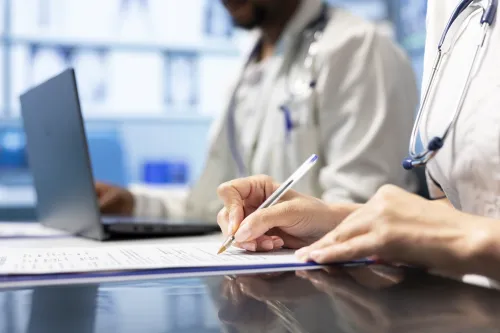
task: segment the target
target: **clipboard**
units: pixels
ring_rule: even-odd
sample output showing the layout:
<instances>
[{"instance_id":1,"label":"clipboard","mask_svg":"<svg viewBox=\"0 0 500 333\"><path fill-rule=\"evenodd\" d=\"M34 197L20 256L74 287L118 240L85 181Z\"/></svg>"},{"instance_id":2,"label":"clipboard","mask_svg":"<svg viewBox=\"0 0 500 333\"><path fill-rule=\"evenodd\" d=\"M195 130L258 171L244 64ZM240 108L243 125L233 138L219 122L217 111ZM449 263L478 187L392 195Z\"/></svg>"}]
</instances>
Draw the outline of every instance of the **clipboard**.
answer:
<instances>
[{"instance_id":1,"label":"clipboard","mask_svg":"<svg viewBox=\"0 0 500 333\"><path fill-rule=\"evenodd\" d=\"M21 287L34 287L48 285L88 284L121 282L143 280L153 280L171 278L203 277L216 275L253 274L302 270L311 270L320 269L324 267L342 267L363 266L379 264L379 261L368 259L334 263L329 265L321 265L313 262L296 264L274 264L247 266L192 267L188 268L175 268L153 269L122 271L109 271L103 272L81 273L46 274L38 275L0 275L0 290Z\"/></svg>"}]
</instances>

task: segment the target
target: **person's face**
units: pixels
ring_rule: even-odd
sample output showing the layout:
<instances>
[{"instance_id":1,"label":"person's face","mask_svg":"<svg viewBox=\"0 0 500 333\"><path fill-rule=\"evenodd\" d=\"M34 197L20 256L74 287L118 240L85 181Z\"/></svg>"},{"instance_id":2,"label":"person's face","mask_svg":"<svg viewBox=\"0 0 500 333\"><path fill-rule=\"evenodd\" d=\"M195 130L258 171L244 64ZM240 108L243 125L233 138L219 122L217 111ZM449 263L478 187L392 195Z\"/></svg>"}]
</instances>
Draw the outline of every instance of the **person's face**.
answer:
<instances>
[{"instance_id":1,"label":"person's face","mask_svg":"<svg viewBox=\"0 0 500 333\"><path fill-rule=\"evenodd\" d=\"M279 12L280 3L287 1L285 0L221 0L231 16L235 25L245 29L252 29L261 26L263 22L265 22Z\"/></svg>"}]
</instances>

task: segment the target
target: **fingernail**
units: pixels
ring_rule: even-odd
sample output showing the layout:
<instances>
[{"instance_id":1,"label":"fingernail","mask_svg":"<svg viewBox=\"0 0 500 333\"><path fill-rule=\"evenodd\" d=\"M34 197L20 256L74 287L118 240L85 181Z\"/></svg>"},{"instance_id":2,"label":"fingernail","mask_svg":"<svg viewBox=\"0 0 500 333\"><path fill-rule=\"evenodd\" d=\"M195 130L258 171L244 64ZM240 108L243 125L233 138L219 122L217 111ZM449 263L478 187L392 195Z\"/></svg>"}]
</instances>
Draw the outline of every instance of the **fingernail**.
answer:
<instances>
[{"instance_id":1,"label":"fingernail","mask_svg":"<svg viewBox=\"0 0 500 333\"><path fill-rule=\"evenodd\" d=\"M233 218L230 218L228 226L228 233L231 235L235 233L235 228L236 224Z\"/></svg>"},{"instance_id":2,"label":"fingernail","mask_svg":"<svg viewBox=\"0 0 500 333\"><path fill-rule=\"evenodd\" d=\"M296 251L295 254L295 255L299 257L302 256L308 252L306 247L305 247L303 248L302 248Z\"/></svg>"},{"instance_id":3,"label":"fingernail","mask_svg":"<svg viewBox=\"0 0 500 333\"><path fill-rule=\"evenodd\" d=\"M242 243L241 245L240 243L241 248L242 248L248 251L255 252L256 250L256 244L254 243Z\"/></svg>"},{"instance_id":4,"label":"fingernail","mask_svg":"<svg viewBox=\"0 0 500 333\"><path fill-rule=\"evenodd\" d=\"M303 262L308 262L309 260L309 256L307 250L304 248L295 252L295 255L298 259L299 260Z\"/></svg>"},{"instance_id":5,"label":"fingernail","mask_svg":"<svg viewBox=\"0 0 500 333\"><path fill-rule=\"evenodd\" d=\"M266 240L262 241L261 246L264 250L272 250L274 247L273 241L268 239L269 240Z\"/></svg>"},{"instance_id":6,"label":"fingernail","mask_svg":"<svg viewBox=\"0 0 500 333\"><path fill-rule=\"evenodd\" d=\"M251 235L251 231L248 225L245 224L239 228L235 235L235 240L238 242L243 242L247 241L250 237Z\"/></svg>"},{"instance_id":7,"label":"fingernail","mask_svg":"<svg viewBox=\"0 0 500 333\"><path fill-rule=\"evenodd\" d=\"M310 261L310 260L308 255L300 255L302 256L297 256L297 259L302 262L306 263Z\"/></svg>"},{"instance_id":8,"label":"fingernail","mask_svg":"<svg viewBox=\"0 0 500 333\"><path fill-rule=\"evenodd\" d=\"M317 251L312 251L309 255L309 256L312 260L316 260L320 258L322 254L323 251L319 250L315 250Z\"/></svg>"},{"instance_id":9,"label":"fingernail","mask_svg":"<svg viewBox=\"0 0 500 333\"><path fill-rule=\"evenodd\" d=\"M281 239L275 239L274 241L273 239L273 244L275 248L280 248L284 246L284 241Z\"/></svg>"}]
</instances>

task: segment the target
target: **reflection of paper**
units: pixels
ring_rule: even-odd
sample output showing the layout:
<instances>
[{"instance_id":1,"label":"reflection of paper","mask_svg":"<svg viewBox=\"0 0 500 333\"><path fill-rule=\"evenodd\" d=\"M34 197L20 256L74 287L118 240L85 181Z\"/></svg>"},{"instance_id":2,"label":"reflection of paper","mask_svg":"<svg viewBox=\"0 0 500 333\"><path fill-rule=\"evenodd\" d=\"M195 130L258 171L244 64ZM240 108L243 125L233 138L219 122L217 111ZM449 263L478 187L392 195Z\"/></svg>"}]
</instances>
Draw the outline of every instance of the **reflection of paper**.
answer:
<instances>
[{"instance_id":1,"label":"reflection of paper","mask_svg":"<svg viewBox=\"0 0 500 333\"><path fill-rule=\"evenodd\" d=\"M44 237L69 236L67 233L57 230L49 228L43 226L38 223L31 222L29 223L0 223L0 239L5 238L35 238L39 237L44 238Z\"/></svg>"},{"instance_id":2,"label":"reflection of paper","mask_svg":"<svg viewBox=\"0 0 500 333\"><path fill-rule=\"evenodd\" d=\"M195 246L186 244L162 246L154 245L124 246L81 248L32 248L0 249L0 274L41 274L91 272L102 271L171 268L184 268L246 266L285 264L300 264L291 251L280 251L266 254L254 253L248 253L241 250L232 249L221 255L216 254L220 244L208 243Z\"/></svg>"}]
</instances>

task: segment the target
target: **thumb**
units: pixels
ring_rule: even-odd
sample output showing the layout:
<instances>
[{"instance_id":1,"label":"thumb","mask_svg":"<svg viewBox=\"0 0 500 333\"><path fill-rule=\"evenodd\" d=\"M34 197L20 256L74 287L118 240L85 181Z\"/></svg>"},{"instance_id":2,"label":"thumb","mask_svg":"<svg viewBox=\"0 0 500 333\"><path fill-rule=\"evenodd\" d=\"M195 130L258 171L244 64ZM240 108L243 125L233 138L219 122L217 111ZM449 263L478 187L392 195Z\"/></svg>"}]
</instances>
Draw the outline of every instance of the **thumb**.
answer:
<instances>
[{"instance_id":1,"label":"thumb","mask_svg":"<svg viewBox=\"0 0 500 333\"><path fill-rule=\"evenodd\" d=\"M270 207L256 211L245 219L238 230L235 234L235 240L238 242L244 242L251 241L267 233L270 229L289 226L293 225L295 223L294 216L293 203L289 202L283 202Z\"/></svg>"},{"instance_id":2,"label":"thumb","mask_svg":"<svg viewBox=\"0 0 500 333\"><path fill-rule=\"evenodd\" d=\"M240 180L234 180L220 185L217 191L218 195L223 202L225 208L227 212L228 220L228 233L233 236L238 226L244 218L244 197L250 193L250 187L252 186L242 179Z\"/></svg>"},{"instance_id":3,"label":"thumb","mask_svg":"<svg viewBox=\"0 0 500 333\"><path fill-rule=\"evenodd\" d=\"M228 226L228 231L230 234L234 234L245 217L245 200L258 201L264 201L265 199L266 190L271 193L273 191L265 188L270 186L273 187L273 183L271 177L265 176L253 176L255 177L242 178L230 181L220 185L217 191L218 195L223 202L228 214L229 221Z\"/></svg>"}]
</instances>

